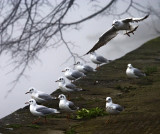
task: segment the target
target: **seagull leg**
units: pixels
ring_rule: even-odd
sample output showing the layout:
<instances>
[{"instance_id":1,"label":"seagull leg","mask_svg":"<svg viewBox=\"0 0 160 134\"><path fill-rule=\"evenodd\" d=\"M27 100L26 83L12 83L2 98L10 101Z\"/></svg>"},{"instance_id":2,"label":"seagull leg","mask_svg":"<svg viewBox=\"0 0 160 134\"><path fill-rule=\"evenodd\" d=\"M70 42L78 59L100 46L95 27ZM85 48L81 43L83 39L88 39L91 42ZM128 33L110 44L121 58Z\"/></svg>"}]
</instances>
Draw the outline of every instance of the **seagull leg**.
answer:
<instances>
[{"instance_id":1,"label":"seagull leg","mask_svg":"<svg viewBox=\"0 0 160 134\"><path fill-rule=\"evenodd\" d=\"M111 116L112 115L109 115L109 119L106 121L106 125L109 124Z\"/></svg>"},{"instance_id":2,"label":"seagull leg","mask_svg":"<svg viewBox=\"0 0 160 134\"><path fill-rule=\"evenodd\" d=\"M39 118L33 121L32 124L35 124L40 120L40 116Z\"/></svg>"},{"instance_id":3,"label":"seagull leg","mask_svg":"<svg viewBox=\"0 0 160 134\"><path fill-rule=\"evenodd\" d=\"M70 114L67 114L67 119L69 122L70 116Z\"/></svg>"},{"instance_id":4,"label":"seagull leg","mask_svg":"<svg viewBox=\"0 0 160 134\"><path fill-rule=\"evenodd\" d=\"M70 99L70 97L68 93L67 98L69 101Z\"/></svg>"},{"instance_id":5,"label":"seagull leg","mask_svg":"<svg viewBox=\"0 0 160 134\"><path fill-rule=\"evenodd\" d=\"M96 71L99 67L99 64L97 64Z\"/></svg>"},{"instance_id":6,"label":"seagull leg","mask_svg":"<svg viewBox=\"0 0 160 134\"><path fill-rule=\"evenodd\" d=\"M45 115L44 119L44 123L47 123L47 120Z\"/></svg>"},{"instance_id":7,"label":"seagull leg","mask_svg":"<svg viewBox=\"0 0 160 134\"><path fill-rule=\"evenodd\" d=\"M129 33L132 33L134 36L134 31L136 31L138 27L137 25L135 28L130 31L125 33L125 35L128 35L130 37Z\"/></svg>"}]
</instances>

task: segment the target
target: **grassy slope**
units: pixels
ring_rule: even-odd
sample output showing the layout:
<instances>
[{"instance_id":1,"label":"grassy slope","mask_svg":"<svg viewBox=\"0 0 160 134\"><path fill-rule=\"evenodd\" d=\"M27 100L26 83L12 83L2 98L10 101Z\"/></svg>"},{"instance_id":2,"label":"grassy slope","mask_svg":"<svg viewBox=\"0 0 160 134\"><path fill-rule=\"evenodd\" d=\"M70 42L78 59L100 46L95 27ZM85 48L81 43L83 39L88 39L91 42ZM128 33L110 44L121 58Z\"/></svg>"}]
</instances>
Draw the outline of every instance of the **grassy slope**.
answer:
<instances>
[{"instance_id":1,"label":"grassy slope","mask_svg":"<svg viewBox=\"0 0 160 134\"><path fill-rule=\"evenodd\" d=\"M27 107L18 111L7 117L1 120L0 132L5 133L14 133L25 134L33 132L38 133L62 133L67 130L72 130L81 134L85 133L86 134L107 134L116 134L120 133L127 134L143 133L148 134L156 134L160 133L160 105L160 65L160 38L156 38L146 43L141 47L135 50L121 58L107 65L101 66L97 72L88 76L84 79L75 83L88 91L79 92L71 95L71 99L77 105L81 108L91 108L96 107L105 108L105 99L107 96L111 96L114 102L120 104L125 107L125 111L118 115L109 117L110 116L104 116L95 118L88 120L77 120L73 119L67 120L66 119L64 114L60 114L50 118L48 118L48 123L44 124L42 120L37 127L35 126L29 126L34 118L29 112ZM146 70L149 74L146 78L138 79L128 79L126 76L125 71L128 63L130 63L134 66L142 70ZM52 107L58 107L58 101L54 101L54 102L46 105ZM7 127L15 129L11 130L6 129ZM58 94L61 92L57 91L57 92L53 94ZM104 123L109 119L108 124ZM95 84L95 81L98 81L98 84ZM7 123L13 125L6 125ZM18 124L17 126L14 124Z\"/></svg>"}]
</instances>

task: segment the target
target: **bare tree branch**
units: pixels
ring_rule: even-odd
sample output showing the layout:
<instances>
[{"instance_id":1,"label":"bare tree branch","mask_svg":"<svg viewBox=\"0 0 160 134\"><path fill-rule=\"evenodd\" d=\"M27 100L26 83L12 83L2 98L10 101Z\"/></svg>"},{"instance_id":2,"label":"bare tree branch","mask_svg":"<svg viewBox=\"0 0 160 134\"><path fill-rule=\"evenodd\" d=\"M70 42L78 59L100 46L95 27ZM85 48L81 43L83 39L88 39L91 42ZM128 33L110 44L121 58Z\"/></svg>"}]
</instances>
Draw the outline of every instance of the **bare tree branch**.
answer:
<instances>
[{"instance_id":1,"label":"bare tree branch","mask_svg":"<svg viewBox=\"0 0 160 134\"><path fill-rule=\"evenodd\" d=\"M29 65L38 59L38 56L41 51L50 47L57 47L62 44L66 46L67 50L71 55L68 60L72 58L75 63L77 58L82 59L82 57L75 53L70 49L70 41L65 41L65 35L64 30L71 28L75 28L82 23L96 17L96 16L105 14L106 13L111 15L115 15L120 16L126 13L130 14L129 13L130 9L134 9L143 13L146 13L147 11L144 6L137 3L133 0L128 1L128 5L122 13L113 14L112 11L113 8L118 8L118 0L112 0L106 1L106 3L103 7L97 6L99 9L91 14L80 19L75 21L71 20L66 22L66 18L69 13L70 9L71 9L75 6L81 8L76 0L63 0L59 1L39 0L1 0L0 3L0 54L6 53L11 55L12 62L15 66L12 71L21 68L20 72L17 77L13 82L14 84L13 88L16 84L24 74L25 70L29 67ZM47 7L49 9L44 13L42 9ZM89 5L96 1L89 0ZM96 0L97 4L102 2L100 0Z\"/></svg>"}]
</instances>

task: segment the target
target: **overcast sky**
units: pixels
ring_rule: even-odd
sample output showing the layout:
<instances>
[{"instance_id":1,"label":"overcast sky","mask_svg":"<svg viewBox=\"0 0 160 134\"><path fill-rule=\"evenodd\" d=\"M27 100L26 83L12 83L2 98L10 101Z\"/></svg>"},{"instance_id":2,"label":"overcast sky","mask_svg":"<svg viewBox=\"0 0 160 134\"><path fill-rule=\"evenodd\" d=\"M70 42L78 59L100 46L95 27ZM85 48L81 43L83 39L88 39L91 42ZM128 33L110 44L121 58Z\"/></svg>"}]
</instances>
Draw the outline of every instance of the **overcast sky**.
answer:
<instances>
[{"instance_id":1,"label":"overcast sky","mask_svg":"<svg viewBox=\"0 0 160 134\"><path fill-rule=\"evenodd\" d=\"M39 90L43 91L47 93L51 93L58 88L58 84L54 82L59 78L57 77L63 76L62 70L68 66L72 67L73 61L71 60L66 63L67 64L62 65L69 56L70 56L64 45L63 45L55 49L50 49L41 53L39 56L40 61L37 62L31 66L33 68L28 69L26 73L29 76L26 78L22 78L19 83L14 90L10 93L6 99L4 97L9 89L11 88L10 82L16 78L17 72L7 74L12 68L12 66L7 66L9 58L6 54L0 57L0 79L1 83L0 106L1 111L0 112L0 118L14 111L19 108L24 106L24 103L30 99L30 95L25 95L25 93L30 87L34 87ZM152 17L151 17L144 21L139 23L139 27L135 33L136 34L131 36L132 37L124 36L122 32L105 46L96 51L96 52L101 54L105 57L109 59L116 59L124 55L128 52L138 47L145 42L159 35L154 32L151 21ZM89 50L90 50L97 41L99 37L111 27L112 21L116 18L111 16L107 16L102 18L101 17L97 17L80 25L80 29L79 31L71 29L67 31L64 37L67 41L71 41L78 47L73 47L73 51L81 55L85 54ZM83 1L79 0L80 6L84 8L74 9L71 10L71 15L66 19L71 19L76 20L77 18L81 18L88 14L91 14L93 10L87 9L87 4ZM149 4L155 6L156 8L158 0L136 0L145 6ZM136 12L131 12L137 17L142 17L143 14L139 14ZM118 11L122 11L124 5L120 3ZM88 55L84 57L88 62L90 60ZM89 64L94 67L96 66L91 63ZM103 5L105 1L103 1L102 4ZM77 11L75 14L75 10Z\"/></svg>"}]
</instances>

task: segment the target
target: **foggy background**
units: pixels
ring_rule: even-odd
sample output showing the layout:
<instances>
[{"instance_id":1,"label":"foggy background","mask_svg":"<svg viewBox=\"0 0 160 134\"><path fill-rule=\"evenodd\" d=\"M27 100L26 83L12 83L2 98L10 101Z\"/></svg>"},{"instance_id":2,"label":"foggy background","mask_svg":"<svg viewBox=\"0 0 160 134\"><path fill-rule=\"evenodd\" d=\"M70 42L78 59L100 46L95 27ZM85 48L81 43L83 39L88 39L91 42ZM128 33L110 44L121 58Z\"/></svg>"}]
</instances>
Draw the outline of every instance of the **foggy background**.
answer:
<instances>
[{"instance_id":1,"label":"foggy background","mask_svg":"<svg viewBox=\"0 0 160 134\"><path fill-rule=\"evenodd\" d=\"M0 80L1 86L0 92L1 90L0 97L0 118L1 118L11 113L20 108L25 106L24 103L30 99L30 95L25 95L25 93L30 87L34 87L39 90L50 94L58 88L58 83L54 82L59 78L57 77L63 76L62 70L68 66L73 68L73 60L66 61L68 63L63 64L70 55L66 49L66 45L62 45L57 48L51 48L47 50L40 53L39 56L40 61L37 61L31 65L31 68L27 69L28 70L24 73L28 76L25 78L23 77L13 91L6 97L7 91L13 86L9 83L16 77L18 72L7 73L12 69L12 65L8 65L9 61L9 55L2 55L0 58ZM119 35L112 40L106 45L97 50L96 53L100 54L107 58L111 60L119 58L129 52L135 49L141 45L145 42L153 38L158 36L158 35L153 28L153 21L154 17L150 15L147 19L142 22L137 23L134 25L139 25L139 27L135 33L135 35L131 35L131 37L125 36L124 37L123 32L120 32ZM80 25L80 30L68 29L70 30L65 31L64 37L66 41L72 41L75 46L71 47L72 50L80 55L82 55L89 51L98 40L99 37L111 27L112 21L117 18L111 16L107 17L96 17ZM80 8L77 10L72 9L70 16L67 16L67 19L73 19L81 18L92 13L92 11L87 8L86 3L80 0L79 2L82 8ZM158 0L150 1L152 0L140 0L142 1L137 0L140 4L147 5L151 4L155 8L159 8L158 4ZM131 13L136 17L143 17L145 14L134 12ZM84 59L90 62L89 55L85 55ZM120 5L118 10L123 9L124 5ZM94 67L96 66L91 63L87 63ZM127 18L131 16L126 15Z\"/></svg>"}]
</instances>

